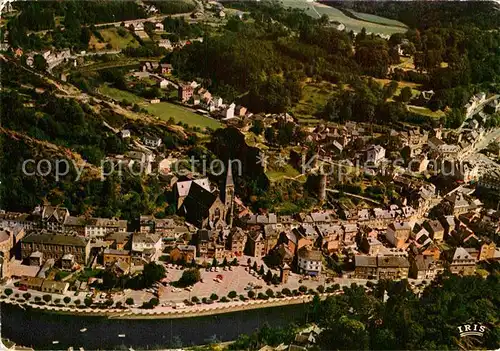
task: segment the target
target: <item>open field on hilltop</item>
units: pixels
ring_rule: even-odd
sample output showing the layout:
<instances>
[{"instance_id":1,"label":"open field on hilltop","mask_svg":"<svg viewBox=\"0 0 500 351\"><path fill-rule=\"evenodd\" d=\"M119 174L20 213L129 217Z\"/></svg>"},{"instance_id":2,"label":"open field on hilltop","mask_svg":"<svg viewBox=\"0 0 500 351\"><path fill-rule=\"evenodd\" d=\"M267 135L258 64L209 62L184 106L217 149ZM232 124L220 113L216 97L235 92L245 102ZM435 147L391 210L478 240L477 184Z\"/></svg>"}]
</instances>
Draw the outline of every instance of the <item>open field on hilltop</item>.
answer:
<instances>
[{"instance_id":1,"label":"open field on hilltop","mask_svg":"<svg viewBox=\"0 0 500 351\"><path fill-rule=\"evenodd\" d=\"M366 28L367 32L385 34L389 35L395 33L402 33L406 32L406 28L392 25L385 25L357 19L349 17L339 10L333 7L315 2L310 3L305 0L281 0L281 2L284 6L296 8L304 9L306 13L315 18L320 18L324 13L331 19L329 20L337 21L345 25L347 31L353 30L355 32L360 32L363 27ZM393 21L379 16L378 21L386 20L386 22ZM364 15L372 16L373 15L363 14Z\"/></svg>"},{"instance_id":2,"label":"open field on hilltop","mask_svg":"<svg viewBox=\"0 0 500 351\"><path fill-rule=\"evenodd\" d=\"M358 12L357 12L353 10L348 10L349 12L359 19L365 21L379 24L393 26L407 28L407 26L403 23L399 21L392 19L381 17L376 15Z\"/></svg>"},{"instance_id":3,"label":"open field on hilltop","mask_svg":"<svg viewBox=\"0 0 500 351\"><path fill-rule=\"evenodd\" d=\"M418 114L434 118L440 118L445 116L445 112L441 111L442 110L433 111L425 107L418 106L408 105L408 109L412 112Z\"/></svg>"},{"instance_id":4,"label":"open field on hilltop","mask_svg":"<svg viewBox=\"0 0 500 351\"><path fill-rule=\"evenodd\" d=\"M118 101L122 101L125 100L131 103L138 103L136 104L146 103L145 99L142 98L132 93L126 91L111 87L107 85L104 84L99 87L99 92L102 94L112 98Z\"/></svg>"},{"instance_id":5,"label":"open field on hilltop","mask_svg":"<svg viewBox=\"0 0 500 351\"><path fill-rule=\"evenodd\" d=\"M160 118L161 119L166 121L173 117L176 123L180 122L188 124L190 126L203 128L209 128L216 129L222 126L220 122L214 119L205 116L199 115L189 110L177 105L170 103L166 102L162 102L157 104L152 104L145 106L146 110L151 114Z\"/></svg>"},{"instance_id":6,"label":"open field on hilltop","mask_svg":"<svg viewBox=\"0 0 500 351\"><path fill-rule=\"evenodd\" d=\"M118 101L122 101L125 100L131 103L136 103L147 110L148 113L161 119L166 121L173 117L175 123L182 122L194 127L217 129L221 127L221 123L218 121L211 118L199 115L181 106L167 102L163 102L156 104L151 104L144 99L130 92L107 86L108 85L102 85L98 88L100 93Z\"/></svg>"},{"instance_id":7,"label":"open field on hilltop","mask_svg":"<svg viewBox=\"0 0 500 351\"><path fill-rule=\"evenodd\" d=\"M410 87L412 92L412 97L416 97L421 94L419 93L423 90L421 84L414 83L412 82L402 81L398 81L398 87L394 95L395 96L399 95L402 89L406 87ZM387 79L375 78L371 78L381 84L383 86L384 86L392 81L393 80Z\"/></svg>"},{"instance_id":8,"label":"open field on hilltop","mask_svg":"<svg viewBox=\"0 0 500 351\"><path fill-rule=\"evenodd\" d=\"M295 117L304 120L312 118L314 119L315 114L322 111L332 93L335 86L327 82L316 83L312 82L307 82L303 87L301 100L293 107L291 111Z\"/></svg>"},{"instance_id":9,"label":"open field on hilltop","mask_svg":"<svg viewBox=\"0 0 500 351\"><path fill-rule=\"evenodd\" d=\"M92 35L89 44L89 48L97 50L119 50L124 49L130 46L135 48L140 46L139 42L135 39L129 31L126 31L126 33L123 37L118 34L117 28L112 28L100 29L99 32L103 38L105 42L99 42L98 38L94 35ZM106 48L107 43L111 45L111 48Z\"/></svg>"},{"instance_id":10,"label":"open field on hilltop","mask_svg":"<svg viewBox=\"0 0 500 351\"><path fill-rule=\"evenodd\" d=\"M108 28L99 31L105 40L112 45L113 49L124 49L130 46L135 48L140 46L139 42L135 39L131 33L127 31L123 37L118 34L117 28Z\"/></svg>"}]
</instances>

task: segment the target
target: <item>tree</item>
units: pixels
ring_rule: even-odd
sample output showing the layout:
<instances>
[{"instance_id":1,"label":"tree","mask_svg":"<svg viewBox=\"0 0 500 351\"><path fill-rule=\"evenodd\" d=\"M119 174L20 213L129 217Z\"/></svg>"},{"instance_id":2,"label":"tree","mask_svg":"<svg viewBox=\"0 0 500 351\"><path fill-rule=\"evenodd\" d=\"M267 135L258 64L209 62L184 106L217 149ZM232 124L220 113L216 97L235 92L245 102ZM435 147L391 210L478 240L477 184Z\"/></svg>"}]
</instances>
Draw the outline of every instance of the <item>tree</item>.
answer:
<instances>
[{"instance_id":1,"label":"tree","mask_svg":"<svg viewBox=\"0 0 500 351\"><path fill-rule=\"evenodd\" d=\"M291 294L291 292L289 288L283 288L281 292L284 294L282 295L290 296Z\"/></svg>"},{"instance_id":2,"label":"tree","mask_svg":"<svg viewBox=\"0 0 500 351\"><path fill-rule=\"evenodd\" d=\"M261 135L264 132L265 128L263 121L259 120L255 120L253 123L252 128L251 126L250 131L257 135Z\"/></svg>"},{"instance_id":3,"label":"tree","mask_svg":"<svg viewBox=\"0 0 500 351\"><path fill-rule=\"evenodd\" d=\"M396 81L392 81L390 82L384 86L384 98L386 99L390 98L394 95L397 90L398 86L398 82Z\"/></svg>"},{"instance_id":4,"label":"tree","mask_svg":"<svg viewBox=\"0 0 500 351\"><path fill-rule=\"evenodd\" d=\"M368 349L369 343L369 338L367 330L362 322L354 319L352 319L345 315L343 315L337 320L333 318L328 319L329 325L319 338L319 344L323 347L329 347L326 345L336 345L336 349L345 350L355 349L358 350L364 350ZM335 324L337 326L335 334L333 332L333 328Z\"/></svg>"},{"instance_id":5,"label":"tree","mask_svg":"<svg viewBox=\"0 0 500 351\"><path fill-rule=\"evenodd\" d=\"M249 290L247 295L248 295L249 298L252 299L255 297L255 292L253 290Z\"/></svg>"},{"instance_id":6,"label":"tree","mask_svg":"<svg viewBox=\"0 0 500 351\"><path fill-rule=\"evenodd\" d=\"M193 285L199 281L200 281L201 277L199 269L195 268L191 268L191 269L184 270L182 275L178 282L181 286L186 286Z\"/></svg>"},{"instance_id":7,"label":"tree","mask_svg":"<svg viewBox=\"0 0 500 351\"><path fill-rule=\"evenodd\" d=\"M93 304L93 299L90 297L88 297L84 299L84 302L85 306L89 307L90 306Z\"/></svg>"},{"instance_id":8,"label":"tree","mask_svg":"<svg viewBox=\"0 0 500 351\"><path fill-rule=\"evenodd\" d=\"M325 290L324 286L323 285L319 285L317 288L317 290L319 293L323 293Z\"/></svg>"},{"instance_id":9,"label":"tree","mask_svg":"<svg viewBox=\"0 0 500 351\"><path fill-rule=\"evenodd\" d=\"M228 265L228 262L226 257L225 256L222 264L223 268L224 267Z\"/></svg>"},{"instance_id":10,"label":"tree","mask_svg":"<svg viewBox=\"0 0 500 351\"><path fill-rule=\"evenodd\" d=\"M232 299L234 299L237 295L236 291L231 291L228 293L228 297Z\"/></svg>"},{"instance_id":11,"label":"tree","mask_svg":"<svg viewBox=\"0 0 500 351\"><path fill-rule=\"evenodd\" d=\"M45 58L42 55L38 54L33 57L33 67L37 70L41 71L45 71L47 69L48 65Z\"/></svg>"},{"instance_id":12,"label":"tree","mask_svg":"<svg viewBox=\"0 0 500 351\"><path fill-rule=\"evenodd\" d=\"M267 289L266 291L266 295L270 297L270 298L274 297L274 291L271 289Z\"/></svg>"},{"instance_id":13,"label":"tree","mask_svg":"<svg viewBox=\"0 0 500 351\"><path fill-rule=\"evenodd\" d=\"M200 301L198 297L197 296L193 296L191 299L192 302L194 303L198 303Z\"/></svg>"},{"instance_id":14,"label":"tree","mask_svg":"<svg viewBox=\"0 0 500 351\"><path fill-rule=\"evenodd\" d=\"M210 296L210 298L213 302L214 301L218 300L218 295L214 293L213 292Z\"/></svg>"},{"instance_id":15,"label":"tree","mask_svg":"<svg viewBox=\"0 0 500 351\"><path fill-rule=\"evenodd\" d=\"M258 268L256 260L253 264L252 269L253 271L257 271L258 269Z\"/></svg>"},{"instance_id":16,"label":"tree","mask_svg":"<svg viewBox=\"0 0 500 351\"><path fill-rule=\"evenodd\" d=\"M142 276L142 280L145 287L151 287L153 283L157 282L165 276L165 269L163 265L156 264L155 262L151 262L144 265Z\"/></svg>"},{"instance_id":17,"label":"tree","mask_svg":"<svg viewBox=\"0 0 500 351\"><path fill-rule=\"evenodd\" d=\"M134 299L130 297L126 299L125 303L128 305L133 305L134 303Z\"/></svg>"},{"instance_id":18,"label":"tree","mask_svg":"<svg viewBox=\"0 0 500 351\"><path fill-rule=\"evenodd\" d=\"M264 267L264 265L261 265L258 274L259 272L259 275L263 276L265 272Z\"/></svg>"},{"instance_id":19,"label":"tree","mask_svg":"<svg viewBox=\"0 0 500 351\"><path fill-rule=\"evenodd\" d=\"M153 306L158 306L159 302L158 298L153 297L153 298L150 299L149 303Z\"/></svg>"},{"instance_id":20,"label":"tree","mask_svg":"<svg viewBox=\"0 0 500 351\"><path fill-rule=\"evenodd\" d=\"M13 290L9 288L6 288L4 291L5 295L10 296L13 292Z\"/></svg>"},{"instance_id":21,"label":"tree","mask_svg":"<svg viewBox=\"0 0 500 351\"><path fill-rule=\"evenodd\" d=\"M218 266L218 262L216 258L214 257L212 261L211 267L212 265L212 267L216 267Z\"/></svg>"},{"instance_id":22,"label":"tree","mask_svg":"<svg viewBox=\"0 0 500 351\"><path fill-rule=\"evenodd\" d=\"M406 103L409 102L412 97L412 91L410 87L406 86L407 87L402 88L400 94L401 101Z\"/></svg>"},{"instance_id":23,"label":"tree","mask_svg":"<svg viewBox=\"0 0 500 351\"><path fill-rule=\"evenodd\" d=\"M44 301L48 303L50 300L51 302L52 296L48 294L44 294L46 295L42 295L44 296L42 297Z\"/></svg>"},{"instance_id":24,"label":"tree","mask_svg":"<svg viewBox=\"0 0 500 351\"><path fill-rule=\"evenodd\" d=\"M272 278L272 272L269 270L268 270L265 276L264 280L267 282L271 282Z\"/></svg>"},{"instance_id":25,"label":"tree","mask_svg":"<svg viewBox=\"0 0 500 351\"><path fill-rule=\"evenodd\" d=\"M22 293L24 294L22 295L25 300L29 300L31 298L31 294L28 292L24 292L26 293Z\"/></svg>"},{"instance_id":26,"label":"tree","mask_svg":"<svg viewBox=\"0 0 500 351\"><path fill-rule=\"evenodd\" d=\"M71 302L71 298L67 296L63 298L63 302L67 304L69 304Z\"/></svg>"},{"instance_id":27,"label":"tree","mask_svg":"<svg viewBox=\"0 0 500 351\"><path fill-rule=\"evenodd\" d=\"M247 262L247 266L250 267L251 266L251 262L252 262L250 258L248 258Z\"/></svg>"},{"instance_id":28,"label":"tree","mask_svg":"<svg viewBox=\"0 0 500 351\"><path fill-rule=\"evenodd\" d=\"M232 260L231 265L234 266L238 266L239 264L237 259L236 257Z\"/></svg>"},{"instance_id":29,"label":"tree","mask_svg":"<svg viewBox=\"0 0 500 351\"><path fill-rule=\"evenodd\" d=\"M303 293L307 292L307 287L303 285L301 285L298 290Z\"/></svg>"}]
</instances>

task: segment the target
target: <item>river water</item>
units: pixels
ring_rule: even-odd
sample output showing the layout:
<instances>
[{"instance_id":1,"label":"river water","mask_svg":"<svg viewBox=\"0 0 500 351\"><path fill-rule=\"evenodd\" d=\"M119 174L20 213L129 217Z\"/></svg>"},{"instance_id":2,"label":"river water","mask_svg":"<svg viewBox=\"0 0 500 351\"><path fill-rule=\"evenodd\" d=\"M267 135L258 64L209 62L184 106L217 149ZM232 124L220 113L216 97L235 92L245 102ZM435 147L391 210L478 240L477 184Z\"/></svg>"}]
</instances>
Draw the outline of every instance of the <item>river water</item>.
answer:
<instances>
[{"instance_id":1,"label":"river water","mask_svg":"<svg viewBox=\"0 0 500 351\"><path fill-rule=\"evenodd\" d=\"M44 313L37 310L23 310L15 306L1 303L1 336L11 340L21 345L33 347L37 350L66 350L71 346L77 351L81 346L86 350L107 350L135 348L140 349L174 348L205 344L215 339L219 341L228 341L236 339L240 334L250 334L267 323L271 326L286 326L293 322L301 323L305 321L307 306L302 304L283 306L221 314L217 315L176 319L108 319L104 317L87 317ZM80 332L84 328L88 329L84 332ZM125 337L118 336L125 333ZM57 340L59 344L52 344Z\"/></svg>"}]
</instances>

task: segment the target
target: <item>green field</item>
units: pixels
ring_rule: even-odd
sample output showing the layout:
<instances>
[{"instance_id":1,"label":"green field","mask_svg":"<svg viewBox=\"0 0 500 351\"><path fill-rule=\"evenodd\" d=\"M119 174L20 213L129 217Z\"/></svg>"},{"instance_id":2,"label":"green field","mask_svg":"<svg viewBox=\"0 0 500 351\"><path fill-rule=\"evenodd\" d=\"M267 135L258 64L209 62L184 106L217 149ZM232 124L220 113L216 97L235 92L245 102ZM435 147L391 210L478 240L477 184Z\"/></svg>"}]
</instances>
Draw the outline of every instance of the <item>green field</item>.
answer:
<instances>
[{"instance_id":1,"label":"green field","mask_svg":"<svg viewBox=\"0 0 500 351\"><path fill-rule=\"evenodd\" d=\"M110 97L118 101L121 101L125 100L131 103L138 103L136 104L146 103L146 100L132 93L105 85L104 84L99 87L99 93Z\"/></svg>"},{"instance_id":2,"label":"green field","mask_svg":"<svg viewBox=\"0 0 500 351\"><path fill-rule=\"evenodd\" d=\"M327 82L315 83L310 82L303 86L302 93L302 97L300 101L293 107L291 111L294 115L296 117L302 120L313 119L315 114L321 112L326 104L332 93L335 86Z\"/></svg>"},{"instance_id":3,"label":"green field","mask_svg":"<svg viewBox=\"0 0 500 351\"><path fill-rule=\"evenodd\" d=\"M108 29L99 30L104 39L113 46L113 49L124 49L129 46L135 48L140 46L139 42L135 39L129 31L126 32L125 36L120 36L117 31L117 28L106 28Z\"/></svg>"},{"instance_id":4,"label":"green field","mask_svg":"<svg viewBox=\"0 0 500 351\"><path fill-rule=\"evenodd\" d=\"M166 121L173 117L176 123L180 122L185 123L191 126L196 126L202 128L209 128L216 129L222 127L221 123L211 118L197 114L180 106L170 103L166 102L162 102L157 104L150 104L145 107L147 111L151 114L156 116Z\"/></svg>"},{"instance_id":5,"label":"green field","mask_svg":"<svg viewBox=\"0 0 500 351\"><path fill-rule=\"evenodd\" d=\"M418 114L434 118L440 118L446 115L444 112L440 110L434 111L431 110L426 107L424 107L409 105L408 107L409 111Z\"/></svg>"},{"instance_id":6,"label":"green field","mask_svg":"<svg viewBox=\"0 0 500 351\"><path fill-rule=\"evenodd\" d=\"M199 115L181 106L167 102L163 102L156 104L151 104L146 100L132 93L104 85L102 85L98 88L100 93L118 101L122 101L125 100L131 103L136 103L147 110L151 114L161 119L166 121L173 117L175 123L182 122L194 127L196 126L203 129L208 127L209 128L216 129L222 127L222 124L216 120L205 116Z\"/></svg>"},{"instance_id":7,"label":"green field","mask_svg":"<svg viewBox=\"0 0 500 351\"><path fill-rule=\"evenodd\" d=\"M319 18L325 14L332 20L342 23L346 26L347 31L353 30L355 32L360 32L364 26L367 32L383 34L389 35L395 33L405 33L407 29L399 26L386 25L355 19L346 15L341 11L333 7L318 3L315 2L309 3L305 0L281 0L281 2L284 6L304 9L306 13L315 18ZM379 22L383 20L387 23L391 20L376 16L378 21ZM372 15L357 13L358 15L369 16L368 18L373 18Z\"/></svg>"},{"instance_id":8,"label":"green field","mask_svg":"<svg viewBox=\"0 0 500 351\"><path fill-rule=\"evenodd\" d=\"M374 23L385 25L400 27L406 28L407 26L403 23L396 20L386 18L371 14L357 12L352 10L347 10L351 13L356 17L361 20Z\"/></svg>"}]
</instances>

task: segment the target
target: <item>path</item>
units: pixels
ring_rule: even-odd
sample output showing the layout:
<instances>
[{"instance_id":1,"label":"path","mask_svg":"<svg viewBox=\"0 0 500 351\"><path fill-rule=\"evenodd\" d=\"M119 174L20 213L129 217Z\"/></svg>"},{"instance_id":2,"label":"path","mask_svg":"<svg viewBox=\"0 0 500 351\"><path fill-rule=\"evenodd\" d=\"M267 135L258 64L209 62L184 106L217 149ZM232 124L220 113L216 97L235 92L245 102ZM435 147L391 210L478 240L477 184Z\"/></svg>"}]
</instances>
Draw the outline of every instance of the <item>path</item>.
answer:
<instances>
[{"instance_id":1,"label":"path","mask_svg":"<svg viewBox=\"0 0 500 351\"><path fill-rule=\"evenodd\" d=\"M352 194L353 193L344 192L345 196L346 195L360 199L371 202L378 205L383 205L383 204L377 201L370 198L365 197L360 195ZM339 190L326 188L326 192L327 191L334 193L340 193L340 191Z\"/></svg>"}]
</instances>

